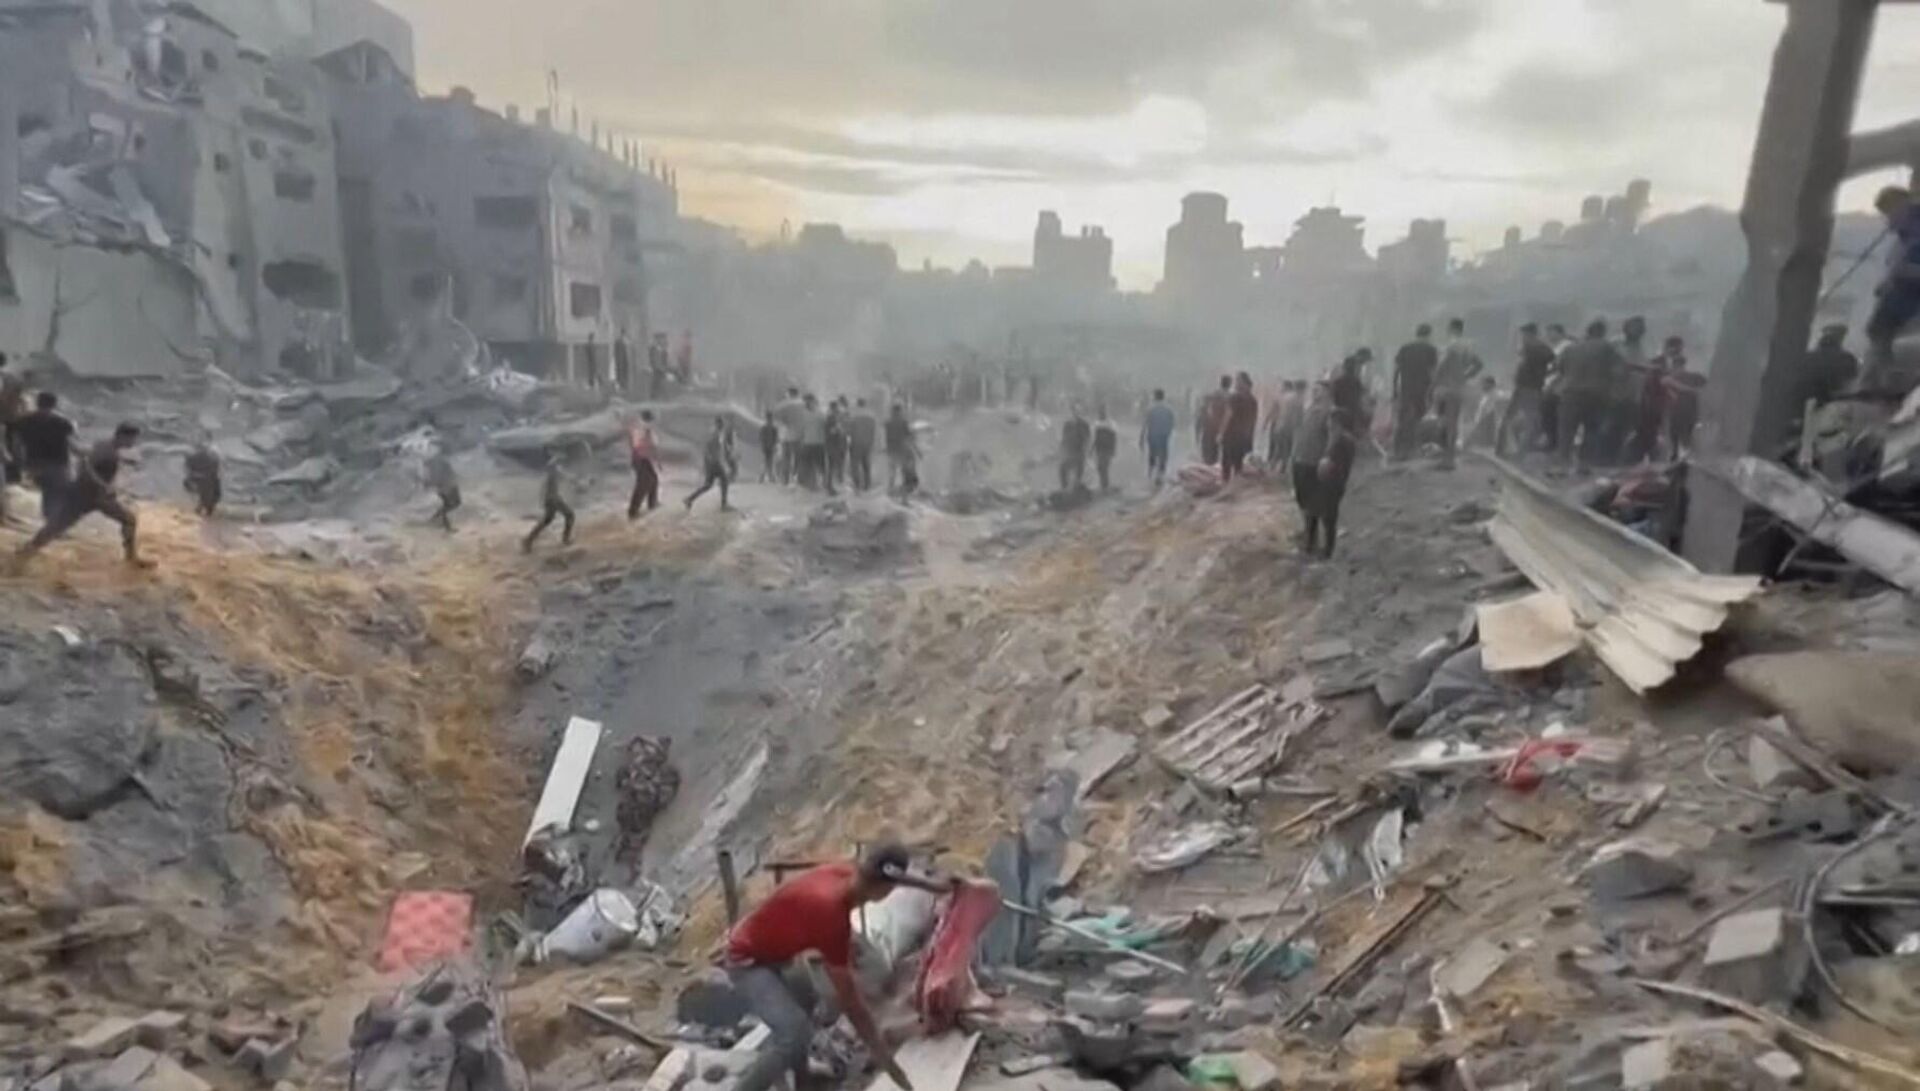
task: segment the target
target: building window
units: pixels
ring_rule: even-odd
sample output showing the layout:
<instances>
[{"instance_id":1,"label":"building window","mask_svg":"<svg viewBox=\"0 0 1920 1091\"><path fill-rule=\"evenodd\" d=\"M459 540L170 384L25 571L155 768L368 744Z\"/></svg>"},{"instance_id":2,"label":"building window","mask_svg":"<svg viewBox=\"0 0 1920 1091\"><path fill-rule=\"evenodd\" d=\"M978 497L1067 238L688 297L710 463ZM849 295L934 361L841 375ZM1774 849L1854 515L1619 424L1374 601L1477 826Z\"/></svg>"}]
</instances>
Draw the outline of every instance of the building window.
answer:
<instances>
[{"instance_id":1,"label":"building window","mask_svg":"<svg viewBox=\"0 0 1920 1091\"><path fill-rule=\"evenodd\" d=\"M526 277L500 275L495 275L492 279L494 299L499 303L514 303L523 302L529 295L529 283Z\"/></svg>"},{"instance_id":2,"label":"building window","mask_svg":"<svg viewBox=\"0 0 1920 1091\"><path fill-rule=\"evenodd\" d=\"M217 72L220 68L219 58L211 49L202 52L201 60L203 71L208 72Z\"/></svg>"},{"instance_id":3,"label":"building window","mask_svg":"<svg viewBox=\"0 0 1920 1091\"><path fill-rule=\"evenodd\" d=\"M223 153L216 152L213 157L213 165L216 173L227 173L231 168L231 162L228 156Z\"/></svg>"},{"instance_id":4,"label":"building window","mask_svg":"<svg viewBox=\"0 0 1920 1091\"><path fill-rule=\"evenodd\" d=\"M436 272L414 274L409 281L409 295L418 302L430 302L439 298L445 278L443 274Z\"/></svg>"},{"instance_id":5,"label":"building window","mask_svg":"<svg viewBox=\"0 0 1920 1091\"><path fill-rule=\"evenodd\" d=\"M316 186L315 176L308 172L296 169L284 169L275 172L274 181L275 194L279 199L303 203L312 202Z\"/></svg>"},{"instance_id":6,"label":"building window","mask_svg":"<svg viewBox=\"0 0 1920 1091\"><path fill-rule=\"evenodd\" d=\"M275 297L309 309L334 310L340 306L340 281L337 274L322 264L310 261L286 260L268 264L262 271L263 283Z\"/></svg>"},{"instance_id":7,"label":"building window","mask_svg":"<svg viewBox=\"0 0 1920 1091\"><path fill-rule=\"evenodd\" d=\"M288 113L298 115L305 111L305 98L299 90L270 75L263 79L263 93Z\"/></svg>"},{"instance_id":8,"label":"building window","mask_svg":"<svg viewBox=\"0 0 1920 1091\"><path fill-rule=\"evenodd\" d=\"M267 155L267 146L261 138L249 138L248 147L251 157L256 160L264 160Z\"/></svg>"},{"instance_id":9,"label":"building window","mask_svg":"<svg viewBox=\"0 0 1920 1091\"><path fill-rule=\"evenodd\" d=\"M576 318L593 318L600 316L602 307L601 290L598 285L584 282L574 282L569 287L570 314Z\"/></svg>"},{"instance_id":10,"label":"building window","mask_svg":"<svg viewBox=\"0 0 1920 1091\"><path fill-rule=\"evenodd\" d=\"M538 218L538 204L534 198L522 196L489 196L474 198L474 214L476 224L482 227L507 230L524 230L534 226Z\"/></svg>"},{"instance_id":11,"label":"building window","mask_svg":"<svg viewBox=\"0 0 1920 1091\"><path fill-rule=\"evenodd\" d=\"M569 229L571 235L591 235L593 231L593 219L591 211L586 207L576 204L570 206L570 218Z\"/></svg>"}]
</instances>

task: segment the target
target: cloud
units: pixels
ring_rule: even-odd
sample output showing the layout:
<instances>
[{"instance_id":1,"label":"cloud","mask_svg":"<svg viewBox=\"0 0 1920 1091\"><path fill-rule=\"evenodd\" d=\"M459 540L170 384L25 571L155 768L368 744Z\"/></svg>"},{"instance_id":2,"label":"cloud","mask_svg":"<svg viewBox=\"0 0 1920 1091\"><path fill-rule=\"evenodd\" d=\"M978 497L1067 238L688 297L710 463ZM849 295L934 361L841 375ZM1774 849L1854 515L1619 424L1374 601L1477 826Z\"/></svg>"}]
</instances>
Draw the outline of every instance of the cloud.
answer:
<instances>
[{"instance_id":1,"label":"cloud","mask_svg":"<svg viewBox=\"0 0 1920 1091\"><path fill-rule=\"evenodd\" d=\"M1525 63L1509 71L1487 96L1472 104L1469 111L1480 121L1522 139L1566 143L1588 143L1608 140L1649 112L1658 103L1662 88L1654 78L1638 79L1628 70L1568 71L1546 62Z\"/></svg>"}]
</instances>

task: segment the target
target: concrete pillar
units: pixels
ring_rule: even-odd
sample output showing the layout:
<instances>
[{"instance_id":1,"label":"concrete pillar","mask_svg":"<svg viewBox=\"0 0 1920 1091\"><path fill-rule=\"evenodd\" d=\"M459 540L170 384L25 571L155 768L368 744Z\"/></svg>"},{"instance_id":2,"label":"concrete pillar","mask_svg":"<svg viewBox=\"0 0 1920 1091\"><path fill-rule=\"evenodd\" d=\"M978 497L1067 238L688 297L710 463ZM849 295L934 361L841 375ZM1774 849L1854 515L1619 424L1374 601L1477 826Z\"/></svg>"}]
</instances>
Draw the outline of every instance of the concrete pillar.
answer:
<instances>
[{"instance_id":1,"label":"concrete pillar","mask_svg":"<svg viewBox=\"0 0 1920 1091\"><path fill-rule=\"evenodd\" d=\"M19 178L18 101L16 93L0 82L0 217L17 217L19 213ZM6 52L0 49L0 64L5 64Z\"/></svg>"},{"instance_id":2,"label":"concrete pillar","mask_svg":"<svg viewBox=\"0 0 1920 1091\"><path fill-rule=\"evenodd\" d=\"M1878 0L1788 0L1786 26L1776 48L1740 218L1749 249L1749 265L1724 308L1705 399L1700 450L1714 456L1770 455L1785 437L1794 412L1794 377L1806 351L1832 236L1835 194L1847 167L1849 137ZM1703 473L1689 477L1689 511L1683 544L1687 557L1708 571L1731 571L1736 564L1745 504L1737 493Z\"/></svg>"}]
</instances>

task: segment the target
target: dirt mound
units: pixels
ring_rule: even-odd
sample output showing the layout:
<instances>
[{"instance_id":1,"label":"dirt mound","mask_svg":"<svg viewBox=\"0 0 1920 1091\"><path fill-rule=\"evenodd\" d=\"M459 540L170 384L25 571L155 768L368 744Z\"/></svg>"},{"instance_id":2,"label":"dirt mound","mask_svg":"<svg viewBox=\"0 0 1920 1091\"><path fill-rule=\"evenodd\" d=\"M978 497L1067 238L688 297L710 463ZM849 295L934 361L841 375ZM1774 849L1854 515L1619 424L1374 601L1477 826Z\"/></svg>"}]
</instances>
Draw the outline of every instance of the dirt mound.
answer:
<instances>
[{"instance_id":1,"label":"dirt mound","mask_svg":"<svg viewBox=\"0 0 1920 1091\"><path fill-rule=\"evenodd\" d=\"M808 514L805 526L788 531L788 541L811 566L824 571L846 574L884 571L919 562L922 553L914 538L908 509L887 499L868 497L849 497L820 504Z\"/></svg>"}]
</instances>

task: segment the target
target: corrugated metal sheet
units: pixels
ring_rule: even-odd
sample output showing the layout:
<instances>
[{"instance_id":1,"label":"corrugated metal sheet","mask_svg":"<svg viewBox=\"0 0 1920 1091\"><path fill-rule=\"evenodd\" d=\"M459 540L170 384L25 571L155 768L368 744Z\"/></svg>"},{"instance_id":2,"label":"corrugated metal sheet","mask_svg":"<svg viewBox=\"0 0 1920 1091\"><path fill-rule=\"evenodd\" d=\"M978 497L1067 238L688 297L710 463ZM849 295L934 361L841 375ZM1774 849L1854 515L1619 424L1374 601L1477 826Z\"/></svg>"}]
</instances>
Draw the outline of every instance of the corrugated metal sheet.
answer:
<instances>
[{"instance_id":1,"label":"corrugated metal sheet","mask_svg":"<svg viewBox=\"0 0 1920 1091\"><path fill-rule=\"evenodd\" d=\"M1732 606L1750 598L1761 589L1758 577L1708 575L1653 541L1590 510L1562 499L1549 486L1505 461L1491 459L1503 478L1498 512L1489 529L1493 541L1536 586L1563 596L1580 626L1582 641L1635 692L1646 692L1670 680L1679 664L1698 654L1706 634L1721 628Z\"/></svg>"}]
</instances>

